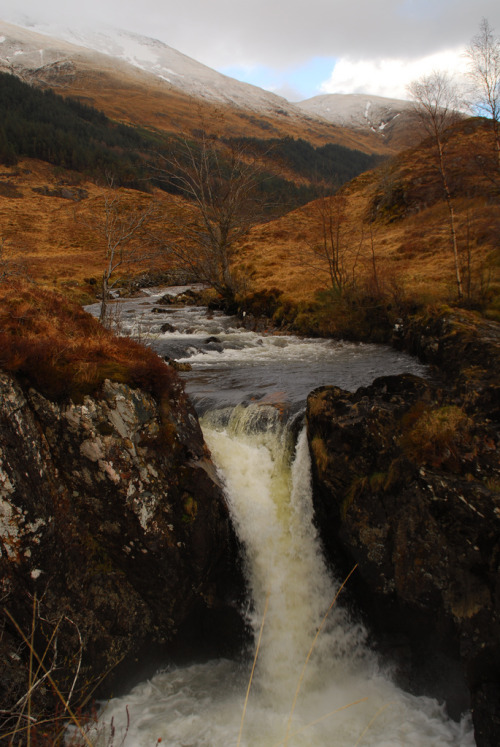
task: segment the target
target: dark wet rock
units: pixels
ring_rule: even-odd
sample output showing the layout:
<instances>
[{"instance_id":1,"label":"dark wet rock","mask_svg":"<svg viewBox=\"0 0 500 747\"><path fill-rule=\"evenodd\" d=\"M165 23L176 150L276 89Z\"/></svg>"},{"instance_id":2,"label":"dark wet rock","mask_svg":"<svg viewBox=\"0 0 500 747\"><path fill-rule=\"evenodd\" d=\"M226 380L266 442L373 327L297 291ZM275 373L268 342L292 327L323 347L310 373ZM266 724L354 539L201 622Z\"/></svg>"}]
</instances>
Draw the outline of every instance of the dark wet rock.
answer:
<instances>
[{"instance_id":1,"label":"dark wet rock","mask_svg":"<svg viewBox=\"0 0 500 747\"><path fill-rule=\"evenodd\" d=\"M167 322L161 325L160 330L163 333L168 333L175 332L176 328L171 324Z\"/></svg>"},{"instance_id":2,"label":"dark wet rock","mask_svg":"<svg viewBox=\"0 0 500 747\"><path fill-rule=\"evenodd\" d=\"M381 378L353 394L331 386L314 391L307 401L308 434L313 463L314 498L317 521L328 556L346 574L356 562L359 566L349 582L350 591L364 613L379 645L395 655L400 681L412 691L431 694L446 701L453 716L471 704L476 742L481 747L500 745L500 483L498 413L499 325L477 322L466 311L457 319L444 318L405 330L405 334L425 360L439 365L440 378L433 381L407 375Z\"/></svg>"},{"instance_id":3,"label":"dark wet rock","mask_svg":"<svg viewBox=\"0 0 500 747\"><path fill-rule=\"evenodd\" d=\"M29 651L20 634L30 639L33 619L36 625L34 648L44 659L60 689L67 694L78 671L78 686L92 687L109 671L95 695L109 695L152 673L167 662L196 655L230 655L240 641L243 628L235 600L243 589L238 569L238 549L226 505L196 417L189 404L172 403L169 418L150 394L107 380L99 396L85 398L81 404L52 402L33 389L23 389L12 376L0 372L0 576L2 603L0 702L5 715L27 691ZM54 705L55 694L46 682L33 692L31 707L33 716Z\"/></svg>"},{"instance_id":4,"label":"dark wet rock","mask_svg":"<svg viewBox=\"0 0 500 747\"><path fill-rule=\"evenodd\" d=\"M210 337L205 340L203 344L202 352L209 351L222 353L224 350L224 346L217 337Z\"/></svg>"},{"instance_id":5,"label":"dark wet rock","mask_svg":"<svg viewBox=\"0 0 500 747\"><path fill-rule=\"evenodd\" d=\"M41 194L48 197L55 197L70 200L77 202L88 198L88 192L82 188L77 188L59 187L50 189L46 184L42 187L33 187L32 190L37 193Z\"/></svg>"},{"instance_id":6,"label":"dark wet rock","mask_svg":"<svg viewBox=\"0 0 500 747\"><path fill-rule=\"evenodd\" d=\"M192 367L190 363L186 362L179 362L172 358L168 356L164 356L164 360L177 371L191 371Z\"/></svg>"},{"instance_id":7,"label":"dark wet rock","mask_svg":"<svg viewBox=\"0 0 500 747\"><path fill-rule=\"evenodd\" d=\"M493 421L500 422L500 325L496 322L478 317L475 313L465 310L445 310L438 314L425 317L416 317L405 323L401 346L424 361L438 367L469 410L478 409L485 413Z\"/></svg>"},{"instance_id":8,"label":"dark wet rock","mask_svg":"<svg viewBox=\"0 0 500 747\"><path fill-rule=\"evenodd\" d=\"M188 289L180 293L174 295L168 293L162 296L157 302L160 305L175 305L179 306L188 305L199 305L203 304L204 293L192 289Z\"/></svg>"}]
</instances>

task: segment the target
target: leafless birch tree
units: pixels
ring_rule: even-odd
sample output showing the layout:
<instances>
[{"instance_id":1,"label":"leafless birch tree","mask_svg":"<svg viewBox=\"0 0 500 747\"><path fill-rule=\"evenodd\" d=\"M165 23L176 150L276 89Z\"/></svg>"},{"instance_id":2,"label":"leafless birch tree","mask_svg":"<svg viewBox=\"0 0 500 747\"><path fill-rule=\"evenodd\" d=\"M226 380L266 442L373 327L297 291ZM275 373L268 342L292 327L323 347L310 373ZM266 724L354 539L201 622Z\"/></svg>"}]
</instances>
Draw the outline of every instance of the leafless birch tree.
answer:
<instances>
[{"instance_id":1,"label":"leafless birch tree","mask_svg":"<svg viewBox=\"0 0 500 747\"><path fill-rule=\"evenodd\" d=\"M330 288L340 297L346 289L355 286L356 269L363 243L363 237L362 232L358 243L353 231L347 231L346 198L341 192L333 195L325 195L317 200L310 206L311 214L314 219L315 229L319 235L320 239L310 243L300 256L300 264L316 275L328 278Z\"/></svg>"},{"instance_id":2,"label":"leafless birch tree","mask_svg":"<svg viewBox=\"0 0 500 747\"><path fill-rule=\"evenodd\" d=\"M440 178L448 211L451 243L453 253L457 294L460 299L463 295L459 256L455 213L446 164L445 152L446 140L445 134L447 129L462 118L459 112L460 104L460 97L457 88L451 79L443 72L434 72L413 82L409 85L408 90L415 104L413 114L422 128L423 133L432 139L434 146L436 168Z\"/></svg>"},{"instance_id":3,"label":"leafless birch tree","mask_svg":"<svg viewBox=\"0 0 500 747\"><path fill-rule=\"evenodd\" d=\"M111 280L119 268L142 264L158 256L158 250L152 248L149 237L146 230L148 225L157 214L158 209L154 200L150 198L145 206L141 203L132 204L124 198L111 182L108 190L102 199L102 211L94 215L87 225L98 237L104 249L105 262L101 284L101 303L99 320L105 323L110 292L116 283L118 278Z\"/></svg>"},{"instance_id":4,"label":"leafless birch tree","mask_svg":"<svg viewBox=\"0 0 500 747\"><path fill-rule=\"evenodd\" d=\"M473 110L478 114L491 119L494 141L496 166L500 169L500 40L495 34L487 19L483 18L480 25L479 32L473 38L466 52L469 63L469 75L474 85L474 99L472 105Z\"/></svg>"}]
</instances>

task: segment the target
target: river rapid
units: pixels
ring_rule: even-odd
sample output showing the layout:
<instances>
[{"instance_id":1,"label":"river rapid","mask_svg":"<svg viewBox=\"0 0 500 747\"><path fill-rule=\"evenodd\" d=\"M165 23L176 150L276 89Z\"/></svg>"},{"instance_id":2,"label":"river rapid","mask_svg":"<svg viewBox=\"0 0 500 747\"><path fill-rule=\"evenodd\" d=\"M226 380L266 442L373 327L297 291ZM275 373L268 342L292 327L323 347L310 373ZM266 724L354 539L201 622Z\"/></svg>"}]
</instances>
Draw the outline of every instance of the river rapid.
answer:
<instances>
[{"instance_id":1,"label":"river rapid","mask_svg":"<svg viewBox=\"0 0 500 747\"><path fill-rule=\"evenodd\" d=\"M225 488L233 522L244 549L246 574L251 595L246 615L254 631L255 648L234 661L223 659L164 669L123 696L106 704L96 730L88 736L94 744L105 746L146 747L163 744L173 747L300 747L473 747L474 740L468 715L459 724L449 719L443 707L431 698L409 695L394 684L389 670L367 646L365 629L334 601L343 580L334 577L325 564L313 520L309 452L302 420L307 394L319 385L334 384L350 391L371 383L376 376L408 372L425 374L425 368L409 356L383 346L307 339L286 335L264 335L244 329L237 319L199 307L178 308L158 305L164 291L117 303L121 333L136 335L163 355L191 366L181 374L201 420L204 435Z\"/></svg>"}]
</instances>

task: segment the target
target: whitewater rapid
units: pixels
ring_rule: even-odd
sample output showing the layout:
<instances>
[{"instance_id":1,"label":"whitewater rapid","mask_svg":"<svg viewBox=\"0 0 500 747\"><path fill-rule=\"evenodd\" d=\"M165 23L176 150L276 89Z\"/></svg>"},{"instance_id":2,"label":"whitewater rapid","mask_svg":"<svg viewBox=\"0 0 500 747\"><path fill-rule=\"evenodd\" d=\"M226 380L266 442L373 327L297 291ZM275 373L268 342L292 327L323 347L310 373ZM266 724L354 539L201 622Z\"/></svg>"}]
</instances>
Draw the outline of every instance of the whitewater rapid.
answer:
<instances>
[{"instance_id":1,"label":"whitewater rapid","mask_svg":"<svg viewBox=\"0 0 500 747\"><path fill-rule=\"evenodd\" d=\"M150 747L161 743L174 747L272 747L280 745L311 747L444 747L474 747L469 718L457 724L448 718L443 707L431 698L412 696L397 687L366 644L366 631L334 600L342 580L332 578L324 561L313 520L309 455L305 433L301 432L294 450L289 430L282 424L276 409L268 406L264 419L259 404L249 408L238 408L231 415L214 412L204 417L203 432L224 483L235 527L244 546L246 571L253 601L248 615L258 647L255 671L250 681L255 649L239 661L217 660L181 668L167 668L123 697L110 702L103 711L99 744L106 745L110 734L103 725L113 723L116 733L128 747ZM252 428L252 422L268 420L265 430Z\"/></svg>"},{"instance_id":2,"label":"whitewater rapid","mask_svg":"<svg viewBox=\"0 0 500 747\"><path fill-rule=\"evenodd\" d=\"M435 699L408 694L394 684L390 672L368 646L365 627L350 616L336 597L344 579L335 578L326 566L313 519L310 461L305 431L299 427L306 393L321 383L336 383L351 389L371 381L376 374L422 369L417 362L387 349L284 337L271 339L242 329L231 319L211 316L199 310L173 310L168 321L182 320L171 330L152 336L154 348L192 366L186 374L187 388L200 413L203 432L224 487L232 518L244 551L245 570L250 596L246 613L254 634L254 647L235 660L214 660L183 667L166 667L122 697L105 704L98 724L88 735L96 747L154 747L279 747L474 747L474 737L468 713L458 724Z\"/></svg>"}]
</instances>

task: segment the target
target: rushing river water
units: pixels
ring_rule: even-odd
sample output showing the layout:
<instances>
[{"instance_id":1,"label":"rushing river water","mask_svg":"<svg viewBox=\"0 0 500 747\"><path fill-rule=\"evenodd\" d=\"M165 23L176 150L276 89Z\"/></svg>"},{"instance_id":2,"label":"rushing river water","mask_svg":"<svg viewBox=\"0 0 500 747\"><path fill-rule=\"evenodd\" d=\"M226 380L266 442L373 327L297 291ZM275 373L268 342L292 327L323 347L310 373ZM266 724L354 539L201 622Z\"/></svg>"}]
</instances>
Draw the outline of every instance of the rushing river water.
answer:
<instances>
[{"instance_id":1,"label":"rushing river water","mask_svg":"<svg viewBox=\"0 0 500 747\"><path fill-rule=\"evenodd\" d=\"M201 417L204 435L223 481L233 521L245 550L247 579L252 596L250 622L255 632L256 665L254 652L238 661L220 660L166 669L106 706L97 735L91 735L100 745L120 745L123 734L125 747L239 747L356 747L472 747L474 741L468 717L456 724L434 699L412 696L398 688L373 652L366 646L363 626L352 620L334 600L340 585L325 566L313 521L309 454L304 430L300 431L300 419L308 392L321 384L335 384L350 390L371 383L376 376L407 371L421 373L425 370L414 359L385 347L262 335L242 329L234 318L208 313L202 308L169 308L157 313L159 293L149 297L120 303L120 324L125 332L143 336L161 354L192 365L183 375L187 389ZM111 721L116 732L111 740L109 728ZM292 430L301 434L294 440Z\"/></svg>"}]
</instances>

